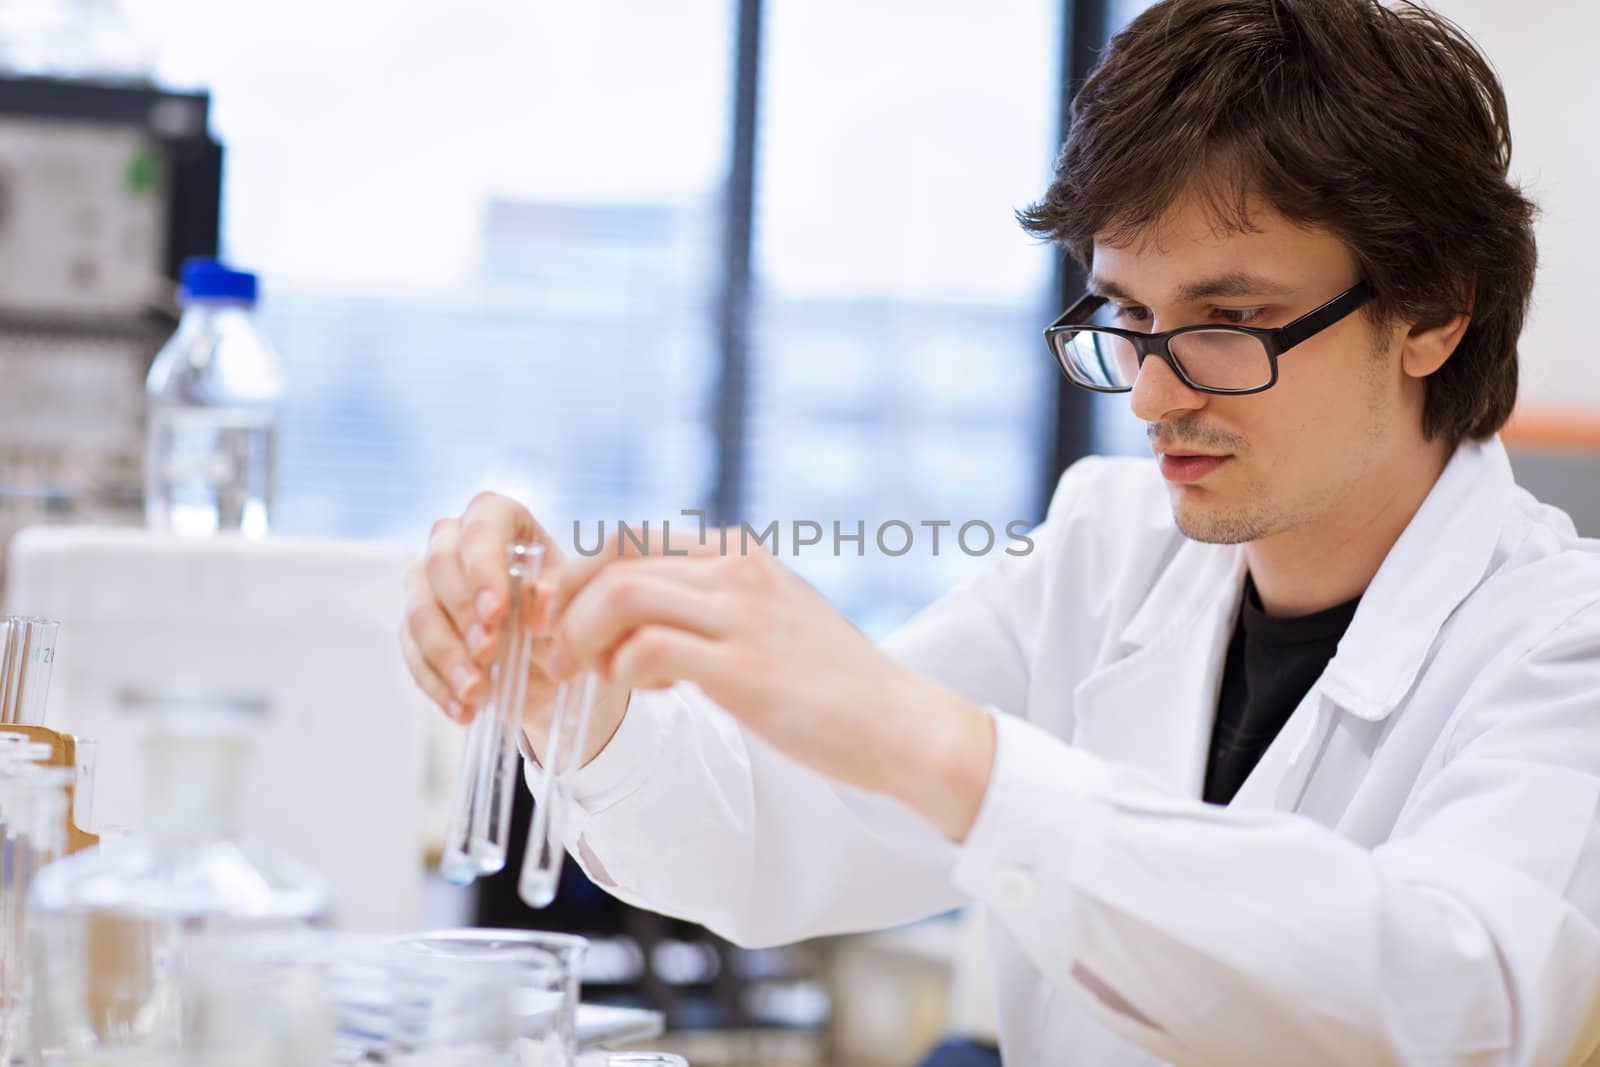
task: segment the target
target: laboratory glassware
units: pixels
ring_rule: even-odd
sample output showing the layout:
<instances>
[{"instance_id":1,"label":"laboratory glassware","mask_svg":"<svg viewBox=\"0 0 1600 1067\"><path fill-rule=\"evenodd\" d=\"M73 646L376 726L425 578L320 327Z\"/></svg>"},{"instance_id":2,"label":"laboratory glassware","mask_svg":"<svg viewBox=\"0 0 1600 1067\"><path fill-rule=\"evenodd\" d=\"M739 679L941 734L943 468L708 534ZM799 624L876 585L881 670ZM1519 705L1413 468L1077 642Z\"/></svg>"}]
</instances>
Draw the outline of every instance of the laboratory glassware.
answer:
<instances>
[{"instance_id":1,"label":"laboratory glassware","mask_svg":"<svg viewBox=\"0 0 1600 1067\"><path fill-rule=\"evenodd\" d=\"M0 723L43 725L60 624L53 620L20 616L9 616L0 635Z\"/></svg>"},{"instance_id":2,"label":"laboratory glassware","mask_svg":"<svg viewBox=\"0 0 1600 1067\"><path fill-rule=\"evenodd\" d=\"M0 620L0 723L10 723L12 714L13 664L20 636L15 626L16 617L8 616Z\"/></svg>"},{"instance_id":3,"label":"laboratory glassware","mask_svg":"<svg viewBox=\"0 0 1600 1067\"><path fill-rule=\"evenodd\" d=\"M301 1048L302 1064L337 1065L381 1063L395 1067L570 1067L571 1059L554 1036L552 1011L530 1024L518 1007L531 995L560 999L566 996L568 972L560 956L535 944L513 940L461 939L307 929L287 935L227 932L206 938L191 955L195 1005L203 1009L214 1049L252 1033L254 1047L284 1046L286 1031L312 1034L321 1052ZM234 1058L215 1060L234 1067Z\"/></svg>"},{"instance_id":4,"label":"laboratory glassware","mask_svg":"<svg viewBox=\"0 0 1600 1067\"><path fill-rule=\"evenodd\" d=\"M562 683L558 688L543 756L544 772L537 781L535 800L518 886L519 897L532 908L544 908L555 899L565 851L565 816L569 802L568 789L571 777L581 765L598 682L593 671L584 671L573 683ZM571 698L575 690L578 695L575 709Z\"/></svg>"},{"instance_id":5,"label":"laboratory glassware","mask_svg":"<svg viewBox=\"0 0 1600 1067\"><path fill-rule=\"evenodd\" d=\"M447 881L464 885L480 875L494 873L505 867L517 770L517 743L531 662L532 635L528 619L534 588L542 569L545 548L539 544L515 543L507 548L508 598L496 656L490 668L490 693L488 703L477 711L468 729L455 787L441 867Z\"/></svg>"},{"instance_id":6,"label":"laboratory glassware","mask_svg":"<svg viewBox=\"0 0 1600 1067\"><path fill-rule=\"evenodd\" d=\"M30 897L30 948L36 982L32 1018L35 1067L52 1067L103 1058L177 1055L186 1018L183 968L189 946L196 937L232 930L293 930L324 919L331 903L327 881L303 866L237 839L240 769L249 746L244 717L260 708L247 699L210 694L166 693L154 696L155 715L145 748L146 831L69 856L38 873Z\"/></svg>"},{"instance_id":7,"label":"laboratory glassware","mask_svg":"<svg viewBox=\"0 0 1600 1067\"><path fill-rule=\"evenodd\" d=\"M492 934L497 931L443 931L443 937L430 934L358 934L305 931L286 944L280 936L262 943L282 974L310 965L322 973L323 996L334 1034L333 1064L466 1064L570 1067L571 1057L560 1039L554 1002L576 996L573 974L561 952L518 937L452 937L455 933ZM545 1010L533 1018L525 1005L531 996Z\"/></svg>"},{"instance_id":8,"label":"laboratory glassware","mask_svg":"<svg viewBox=\"0 0 1600 1067\"><path fill-rule=\"evenodd\" d=\"M99 749L99 741L78 736L75 740L75 778L72 795L72 822L80 831L94 833L94 801Z\"/></svg>"},{"instance_id":9,"label":"laboratory glassware","mask_svg":"<svg viewBox=\"0 0 1600 1067\"><path fill-rule=\"evenodd\" d=\"M518 1022L518 1033L524 1048L537 1048L548 1062L569 1065L576 1050L576 1025L583 957L589 942L578 935L529 930L479 928L463 928L428 931L406 937L405 942L421 951L462 958L487 957L510 951L532 950L542 965L529 969L519 977L513 1006Z\"/></svg>"},{"instance_id":10,"label":"laboratory glassware","mask_svg":"<svg viewBox=\"0 0 1600 1067\"><path fill-rule=\"evenodd\" d=\"M32 761L50 758L49 745L25 743L6 745L0 758L0 821L3 825L3 875L0 879L0 1064L25 1063L34 986L25 950L28 921L27 892L39 870L65 854L67 789L73 773L65 769L40 766Z\"/></svg>"},{"instance_id":11,"label":"laboratory glassware","mask_svg":"<svg viewBox=\"0 0 1600 1067\"><path fill-rule=\"evenodd\" d=\"M433 1067L572 1067L572 1048L555 1027L568 994L570 973L558 956L531 943L506 940L422 937L406 937L396 943L387 961L393 987L388 1063Z\"/></svg>"},{"instance_id":12,"label":"laboratory glassware","mask_svg":"<svg viewBox=\"0 0 1600 1067\"><path fill-rule=\"evenodd\" d=\"M441 866L445 878L458 885L503 869L508 849L513 792L518 786L517 742L532 664L531 612L534 590L544 564L544 546L518 542L507 548L508 602L497 654L490 671L490 699L469 725L457 779ZM585 671L574 681L557 686L544 751L544 773L537 779L533 814L518 883L519 895L533 907L547 907L554 899L563 858L567 782L581 761L597 686L593 671Z\"/></svg>"}]
</instances>

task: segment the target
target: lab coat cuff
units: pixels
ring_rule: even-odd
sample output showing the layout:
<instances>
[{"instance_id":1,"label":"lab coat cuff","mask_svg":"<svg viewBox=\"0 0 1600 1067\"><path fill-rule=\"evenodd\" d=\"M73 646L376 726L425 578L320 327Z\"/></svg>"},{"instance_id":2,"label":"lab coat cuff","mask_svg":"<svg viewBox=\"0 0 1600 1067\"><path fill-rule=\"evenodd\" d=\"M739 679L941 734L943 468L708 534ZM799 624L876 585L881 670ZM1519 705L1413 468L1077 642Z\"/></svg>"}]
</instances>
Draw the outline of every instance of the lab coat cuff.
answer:
<instances>
[{"instance_id":1,"label":"lab coat cuff","mask_svg":"<svg viewBox=\"0 0 1600 1067\"><path fill-rule=\"evenodd\" d=\"M989 784L972 827L960 848L951 880L959 890L994 907L1013 912L1039 906L1041 878L1065 868L1102 807L1094 801L1107 787L1108 766L1101 760L1072 748L1054 735L1014 715L987 708L995 724L996 746Z\"/></svg>"},{"instance_id":2,"label":"lab coat cuff","mask_svg":"<svg viewBox=\"0 0 1600 1067\"><path fill-rule=\"evenodd\" d=\"M659 750L664 728L659 721L663 712L662 701L673 699L668 690L635 690L631 694L622 722L605 747L565 783L564 794L586 815L595 814L616 803L635 791L653 768L651 754ZM528 786L535 794L544 771L534 754L526 734L523 730L518 735L518 747L524 759L525 776Z\"/></svg>"},{"instance_id":3,"label":"lab coat cuff","mask_svg":"<svg viewBox=\"0 0 1600 1067\"><path fill-rule=\"evenodd\" d=\"M656 761L664 747L665 720L670 713L672 702L678 699L672 690L633 690L623 719L611 739L593 759L573 775L568 788L569 798L588 814L596 814L624 799L639 788L656 766Z\"/></svg>"}]
</instances>

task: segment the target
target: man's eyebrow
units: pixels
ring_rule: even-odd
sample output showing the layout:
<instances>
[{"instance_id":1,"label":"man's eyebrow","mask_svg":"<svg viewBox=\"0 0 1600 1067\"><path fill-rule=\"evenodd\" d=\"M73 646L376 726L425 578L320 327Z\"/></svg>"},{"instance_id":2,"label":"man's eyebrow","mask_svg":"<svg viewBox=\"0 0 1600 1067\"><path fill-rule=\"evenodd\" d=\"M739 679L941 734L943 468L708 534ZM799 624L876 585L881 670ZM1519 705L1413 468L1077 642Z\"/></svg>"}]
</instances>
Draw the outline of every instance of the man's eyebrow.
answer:
<instances>
[{"instance_id":1,"label":"man's eyebrow","mask_svg":"<svg viewBox=\"0 0 1600 1067\"><path fill-rule=\"evenodd\" d=\"M1088 289L1091 294L1106 299L1134 302L1132 297L1114 281L1096 276L1091 275L1088 281Z\"/></svg>"},{"instance_id":2,"label":"man's eyebrow","mask_svg":"<svg viewBox=\"0 0 1600 1067\"><path fill-rule=\"evenodd\" d=\"M1189 303L1220 297L1232 298L1248 296L1284 296L1297 292L1294 288L1261 276L1241 271L1233 271L1185 284L1176 293L1177 303ZM1089 290L1096 295L1109 299L1136 302L1116 281L1092 275L1089 282Z\"/></svg>"},{"instance_id":3,"label":"man's eyebrow","mask_svg":"<svg viewBox=\"0 0 1600 1067\"><path fill-rule=\"evenodd\" d=\"M1185 285L1179 289L1177 296L1178 302L1187 303L1219 297L1268 296L1282 296L1294 293L1295 289L1259 275L1238 271L1222 274Z\"/></svg>"}]
</instances>

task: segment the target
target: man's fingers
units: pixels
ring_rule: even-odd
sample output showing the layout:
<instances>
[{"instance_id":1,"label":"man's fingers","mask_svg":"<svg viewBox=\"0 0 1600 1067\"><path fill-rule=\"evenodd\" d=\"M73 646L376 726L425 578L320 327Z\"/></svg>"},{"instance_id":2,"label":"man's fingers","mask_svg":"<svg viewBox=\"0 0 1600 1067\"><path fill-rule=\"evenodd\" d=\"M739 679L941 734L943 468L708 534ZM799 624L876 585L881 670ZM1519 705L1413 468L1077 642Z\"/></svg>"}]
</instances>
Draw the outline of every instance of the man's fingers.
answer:
<instances>
[{"instance_id":1,"label":"man's fingers","mask_svg":"<svg viewBox=\"0 0 1600 1067\"><path fill-rule=\"evenodd\" d=\"M513 543L531 541L544 545L546 554L546 568L556 564L560 557L559 549L525 507L499 494L480 493L469 505L461 521L459 556L466 598L470 604L475 621L490 629L503 618L509 589L507 548Z\"/></svg>"},{"instance_id":2,"label":"man's fingers","mask_svg":"<svg viewBox=\"0 0 1600 1067\"><path fill-rule=\"evenodd\" d=\"M552 576L548 582L541 582L540 594L536 599L534 611L541 627L546 627L563 613L573 597L609 564L616 562L621 554L615 534L605 540L597 554L573 561Z\"/></svg>"},{"instance_id":3,"label":"man's fingers","mask_svg":"<svg viewBox=\"0 0 1600 1067\"><path fill-rule=\"evenodd\" d=\"M412 582L408 597L406 629L415 644L423 662L441 678L454 699L463 704L474 704L482 698L485 687L483 673L472 661L460 635L425 583Z\"/></svg>"},{"instance_id":4,"label":"man's fingers","mask_svg":"<svg viewBox=\"0 0 1600 1067\"><path fill-rule=\"evenodd\" d=\"M635 629L652 624L664 624L711 638L725 635L733 623L733 605L729 598L713 589L683 580L686 573L676 568L623 565L603 570L570 601L557 629L554 656L549 660L554 677L569 677L580 664L596 662Z\"/></svg>"},{"instance_id":5,"label":"man's fingers","mask_svg":"<svg viewBox=\"0 0 1600 1067\"><path fill-rule=\"evenodd\" d=\"M432 701L451 718L458 722L470 722L472 709L456 700L443 680L424 659L407 625L403 624L398 632L403 659L415 682Z\"/></svg>"},{"instance_id":6,"label":"man's fingers","mask_svg":"<svg viewBox=\"0 0 1600 1067\"><path fill-rule=\"evenodd\" d=\"M630 570L637 568L648 572L651 576L704 589L717 588L724 579L724 570L730 559L720 556L714 547L691 548L688 556L651 554L642 556L634 544L625 539L620 544L614 535L608 538L597 555L572 561L561 569L548 584L543 581L534 609L542 633L546 632L551 623L562 615L579 592L610 569Z\"/></svg>"},{"instance_id":7,"label":"man's fingers","mask_svg":"<svg viewBox=\"0 0 1600 1067\"><path fill-rule=\"evenodd\" d=\"M478 660L487 649L489 642L482 626L474 627L477 622L467 582L462 570L459 552L460 521L455 519L440 519L431 529L423 564L428 590L449 617L456 631L463 635L471 655Z\"/></svg>"},{"instance_id":8,"label":"man's fingers","mask_svg":"<svg viewBox=\"0 0 1600 1067\"><path fill-rule=\"evenodd\" d=\"M725 674L726 651L714 641L703 636L668 626L651 624L638 628L617 646L605 670L606 679L612 685L627 689L664 689L680 681L692 681L711 691L719 689L718 682Z\"/></svg>"}]
</instances>

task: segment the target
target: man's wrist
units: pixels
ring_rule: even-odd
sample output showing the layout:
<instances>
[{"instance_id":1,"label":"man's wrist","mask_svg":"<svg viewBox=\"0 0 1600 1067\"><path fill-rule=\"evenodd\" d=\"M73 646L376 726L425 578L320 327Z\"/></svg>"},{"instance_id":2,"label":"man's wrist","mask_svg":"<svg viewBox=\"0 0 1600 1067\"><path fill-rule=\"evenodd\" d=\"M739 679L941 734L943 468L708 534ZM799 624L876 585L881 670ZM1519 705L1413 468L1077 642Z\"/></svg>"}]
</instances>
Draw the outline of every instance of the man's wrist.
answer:
<instances>
[{"instance_id":1,"label":"man's wrist","mask_svg":"<svg viewBox=\"0 0 1600 1067\"><path fill-rule=\"evenodd\" d=\"M632 690L628 688L615 689L609 686L601 686L591 716L590 735L585 741L585 749L581 766L587 766L608 746L620 728L632 699Z\"/></svg>"},{"instance_id":2,"label":"man's wrist","mask_svg":"<svg viewBox=\"0 0 1600 1067\"><path fill-rule=\"evenodd\" d=\"M901 720L912 743L900 748L895 760L897 772L889 793L929 820L944 836L958 843L963 842L976 819L988 787L994 761L996 742L994 724L988 712L935 682L912 675L903 691Z\"/></svg>"},{"instance_id":3,"label":"man's wrist","mask_svg":"<svg viewBox=\"0 0 1600 1067\"><path fill-rule=\"evenodd\" d=\"M609 686L600 686L591 710L589 736L584 740L584 750L579 767L587 766L608 746L620 727L632 698L631 688L615 689ZM536 767L542 768L541 746L548 740L549 723L547 718L533 723L523 722L519 735L519 750Z\"/></svg>"}]
</instances>

